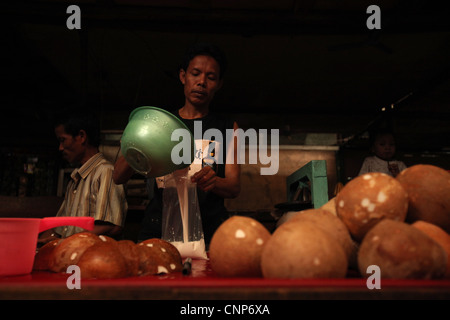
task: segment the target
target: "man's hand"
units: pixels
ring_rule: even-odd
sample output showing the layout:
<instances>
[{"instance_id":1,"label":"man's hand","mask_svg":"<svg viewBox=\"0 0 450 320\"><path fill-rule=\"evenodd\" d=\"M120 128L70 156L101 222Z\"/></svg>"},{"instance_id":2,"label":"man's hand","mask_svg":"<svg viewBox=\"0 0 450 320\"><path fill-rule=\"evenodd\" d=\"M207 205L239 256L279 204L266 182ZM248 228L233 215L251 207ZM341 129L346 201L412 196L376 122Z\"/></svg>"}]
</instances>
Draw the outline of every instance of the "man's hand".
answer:
<instances>
[{"instance_id":1,"label":"man's hand","mask_svg":"<svg viewBox=\"0 0 450 320\"><path fill-rule=\"evenodd\" d=\"M60 239L60 237L56 234L55 234L53 230L48 230L43 232L39 235L38 242L37 240L38 245L43 245L47 243L56 239Z\"/></svg>"},{"instance_id":2,"label":"man's hand","mask_svg":"<svg viewBox=\"0 0 450 320\"><path fill-rule=\"evenodd\" d=\"M209 166L205 166L199 171L194 174L191 178L192 183L197 183L197 185L201 190L206 191L204 192L210 191L215 188L217 180L216 172L210 167Z\"/></svg>"}]
</instances>

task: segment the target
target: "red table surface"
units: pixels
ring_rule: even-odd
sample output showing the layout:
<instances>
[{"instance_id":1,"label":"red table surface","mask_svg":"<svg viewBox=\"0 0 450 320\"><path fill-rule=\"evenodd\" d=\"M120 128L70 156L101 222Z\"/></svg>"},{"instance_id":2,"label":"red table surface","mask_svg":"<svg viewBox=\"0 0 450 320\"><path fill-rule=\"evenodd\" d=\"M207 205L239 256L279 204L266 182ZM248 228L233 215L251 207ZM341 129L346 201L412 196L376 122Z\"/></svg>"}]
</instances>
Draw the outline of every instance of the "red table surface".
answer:
<instances>
[{"instance_id":1,"label":"red table surface","mask_svg":"<svg viewBox=\"0 0 450 320\"><path fill-rule=\"evenodd\" d=\"M200 288L205 287L217 287L236 288L243 287L247 288L251 287L256 288L260 287L269 288L321 287L342 287L367 288L366 280L360 277L355 273L350 272L346 278L294 279L271 279L263 278L223 277L219 276L210 268L209 261L205 260L193 260L190 274L184 275L180 272L168 274L132 277L116 279L82 279L82 286L109 287L138 287L142 286L163 287L196 287ZM60 273L55 273L43 271L35 271L28 275L18 276L0 276L0 291L3 286L38 286L62 286L66 287L67 278L72 274ZM450 279L427 280L395 279L381 279L381 285L383 288L410 287L446 288L450 289Z\"/></svg>"},{"instance_id":2,"label":"red table surface","mask_svg":"<svg viewBox=\"0 0 450 320\"><path fill-rule=\"evenodd\" d=\"M212 271L208 260L193 260L191 274L184 275L180 272L163 275L132 277L117 279L81 279L81 290L69 289L66 282L72 274L44 272L34 272L28 275L0 277L0 305L2 309L9 308L17 314L17 310L24 312L35 307L50 310L54 307L53 300L59 300L58 306L64 305L70 310L89 310L91 317L110 315L116 317L117 310L130 310L136 315L162 311L167 318L178 318L190 310L192 317L207 315L195 315L191 312L205 307L214 308L214 317L230 317L234 311L239 315L255 316L257 311L262 311L258 316L269 316L275 319L289 318L300 309L305 314L319 310L322 315L328 312L343 314L355 306L353 300L358 300L358 306L365 308L373 315L385 316L387 307L390 315L399 312L403 318L414 315L419 300L433 303L432 309L439 314L447 312L447 302L450 298L450 279L434 280L403 280L381 279L381 290L369 289L366 284L366 279L361 278L357 272L349 271L347 278L311 279L296 279L232 278L220 277ZM380 304L374 305L374 301L389 300L396 304L383 308ZM414 300L411 305L401 304L399 300ZM22 300L35 301L29 306L25 306ZM123 301L130 304L117 304L118 300ZM79 300L85 300L84 305L79 304ZM46 299L51 304L42 304ZM326 300L331 305L323 305ZM71 304L73 300L77 300L76 304ZM94 300L94 305L88 301ZM338 300L337 304L331 301Z\"/></svg>"}]
</instances>

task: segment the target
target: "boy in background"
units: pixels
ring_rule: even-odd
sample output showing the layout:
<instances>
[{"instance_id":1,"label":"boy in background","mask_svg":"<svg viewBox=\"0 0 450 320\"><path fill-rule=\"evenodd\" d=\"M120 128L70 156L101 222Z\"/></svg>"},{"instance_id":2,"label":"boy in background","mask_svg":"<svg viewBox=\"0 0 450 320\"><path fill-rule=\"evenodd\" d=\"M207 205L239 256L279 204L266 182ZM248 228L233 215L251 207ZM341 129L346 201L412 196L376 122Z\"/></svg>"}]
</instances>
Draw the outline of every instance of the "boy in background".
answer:
<instances>
[{"instance_id":1,"label":"boy in background","mask_svg":"<svg viewBox=\"0 0 450 320\"><path fill-rule=\"evenodd\" d=\"M369 172L379 172L387 174L395 178L402 170L406 169L406 165L401 161L395 160L396 146L395 139L393 133L388 130L377 131L373 136L371 150L374 155L364 159L359 175L362 175Z\"/></svg>"}]
</instances>

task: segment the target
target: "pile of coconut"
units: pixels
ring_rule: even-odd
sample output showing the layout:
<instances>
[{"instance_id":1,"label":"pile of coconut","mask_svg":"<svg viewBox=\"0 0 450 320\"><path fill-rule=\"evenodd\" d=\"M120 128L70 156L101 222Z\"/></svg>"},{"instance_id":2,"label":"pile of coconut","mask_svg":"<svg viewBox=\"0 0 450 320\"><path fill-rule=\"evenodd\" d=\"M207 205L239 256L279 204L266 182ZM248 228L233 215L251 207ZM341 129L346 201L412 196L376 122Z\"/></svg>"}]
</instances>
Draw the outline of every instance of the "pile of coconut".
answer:
<instances>
[{"instance_id":1,"label":"pile of coconut","mask_svg":"<svg viewBox=\"0 0 450 320\"><path fill-rule=\"evenodd\" d=\"M450 173L442 168L430 165L415 165L404 170L396 178L380 173L369 173L355 178L347 183L334 198L320 208L301 211L291 214L271 233L259 222L253 218L241 216L233 216L223 223L214 234L209 247L209 255L212 268L218 275L232 277L299 278L344 278L349 276L349 270L353 270L365 278L369 266L378 266L381 278L404 279L429 279L450 278Z\"/></svg>"}]
</instances>

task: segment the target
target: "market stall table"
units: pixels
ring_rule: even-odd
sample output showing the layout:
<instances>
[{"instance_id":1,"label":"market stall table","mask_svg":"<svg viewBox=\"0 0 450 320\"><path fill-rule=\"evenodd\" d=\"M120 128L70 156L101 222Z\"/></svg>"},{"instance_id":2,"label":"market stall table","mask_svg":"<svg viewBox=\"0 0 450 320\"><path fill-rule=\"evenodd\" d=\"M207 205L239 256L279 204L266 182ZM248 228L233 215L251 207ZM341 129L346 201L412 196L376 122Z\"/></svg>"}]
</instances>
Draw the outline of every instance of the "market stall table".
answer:
<instances>
[{"instance_id":1,"label":"market stall table","mask_svg":"<svg viewBox=\"0 0 450 320\"><path fill-rule=\"evenodd\" d=\"M215 275L207 260L193 260L191 272L185 276L182 272L163 275L133 277L118 279L80 279L81 289L69 289L67 285L70 274L63 273L37 272L22 276L0 277L0 300L15 299L62 300L68 299L125 300L227 300L280 300L303 299L311 300L338 299L429 299L437 300L450 299L450 280L397 280L381 279L381 289L368 289L365 279L350 271L348 277L344 279L275 279L253 278L225 278Z\"/></svg>"}]
</instances>

